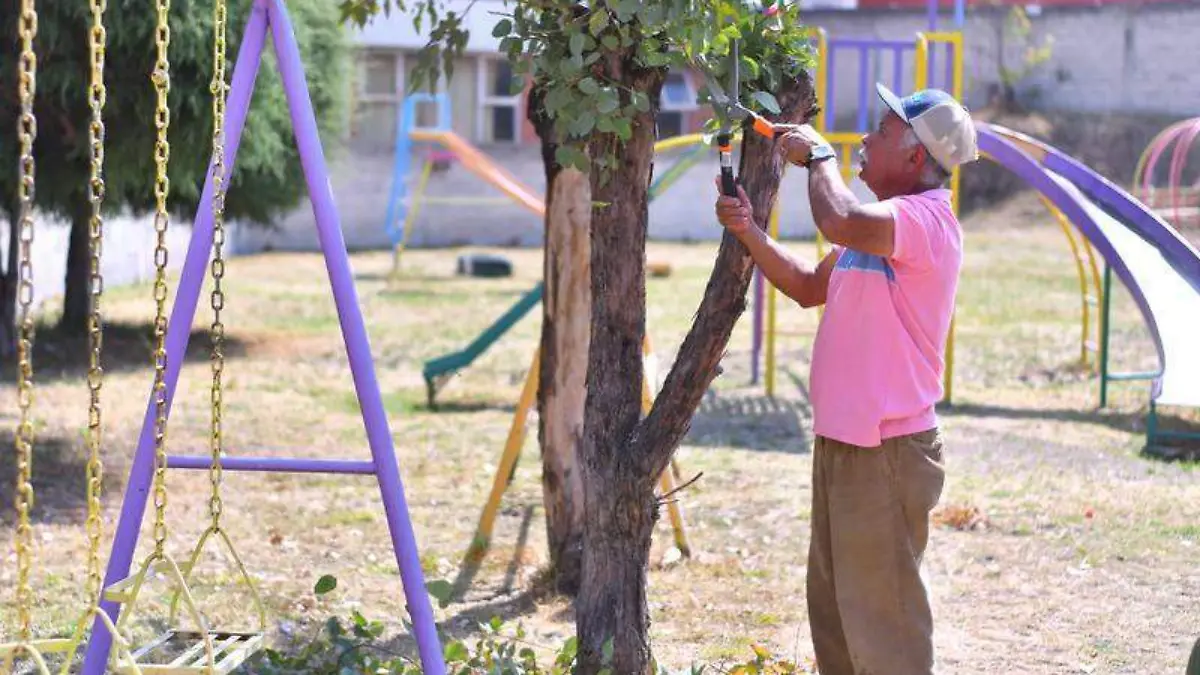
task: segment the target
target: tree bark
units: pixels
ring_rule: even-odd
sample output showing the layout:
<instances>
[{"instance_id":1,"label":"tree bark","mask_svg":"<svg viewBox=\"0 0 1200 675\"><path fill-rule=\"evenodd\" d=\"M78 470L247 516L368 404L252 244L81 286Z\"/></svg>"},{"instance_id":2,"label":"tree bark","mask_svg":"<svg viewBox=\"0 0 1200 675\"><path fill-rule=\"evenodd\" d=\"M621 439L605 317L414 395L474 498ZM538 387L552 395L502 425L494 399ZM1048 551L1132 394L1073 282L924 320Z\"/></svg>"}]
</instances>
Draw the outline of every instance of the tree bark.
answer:
<instances>
[{"instance_id":1,"label":"tree bark","mask_svg":"<svg viewBox=\"0 0 1200 675\"><path fill-rule=\"evenodd\" d=\"M543 315L538 397L539 435L543 467L543 494L549 553L557 591L574 597L580 586L583 515L583 486L577 459L583 432L584 407L591 303L589 261L590 188L586 175L572 168L562 169L555 160L556 142L551 121L542 114L540 88L531 94L529 117L542 140L543 159L546 172L546 204Z\"/></svg>"},{"instance_id":2,"label":"tree bark","mask_svg":"<svg viewBox=\"0 0 1200 675\"><path fill-rule=\"evenodd\" d=\"M591 675L606 667L620 674L649 674L651 661L646 586L650 540L658 510L653 487L685 433L709 384L719 373L719 362L734 326L743 311L754 265L746 248L726 232L696 318L648 417L639 423L642 380L641 349L645 326L645 243L654 137L652 113L645 113L635 125L632 139L625 143L618 163L606 183L593 171L591 192L602 205L593 210L591 238L592 319L581 464L584 476L585 513L582 585L576 610L580 673ZM740 177L757 215L757 226L764 229L778 192L783 166L773 142L744 130ZM795 123L810 120L816 109L808 76L786 83L776 95L784 112L776 121ZM646 71L627 61L608 61L604 75L635 91L648 92L656 102L663 80L662 71ZM594 142L593 154L603 150L603 139ZM607 641L611 640L611 662L605 659Z\"/></svg>"},{"instance_id":3,"label":"tree bark","mask_svg":"<svg viewBox=\"0 0 1200 675\"><path fill-rule=\"evenodd\" d=\"M86 200L82 200L72 208L72 217L64 285L64 298L63 311L58 326L60 333L72 335L82 335L86 333L89 310L89 288L90 264L89 233L91 206Z\"/></svg>"},{"instance_id":4,"label":"tree bark","mask_svg":"<svg viewBox=\"0 0 1200 675\"><path fill-rule=\"evenodd\" d=\"M622 89L647 93L655 104L634 121L632 135L617 154L614 138L604 134L592 141L591 156L616 154L616 165L608 167L608 176L598 169L591 171L592 198L599 203L592 212L591 247L591 279L593 295L582 457L585 511L582 583L577 605L577 630L580 673L590 675L605 667L622 674L646 673L650 659L646 579L650 539L657 513L654 490L656 476L643 475L627 444L641 418L642 348L645 326L645 248L648 213L648 198L655 139L653 110L656 106L666 72L639 67L630 56L612 55L602 60L605 78L620 83ZM605 663L606 644L611 640L611 663Z\"/></svg>"}]
</instances>

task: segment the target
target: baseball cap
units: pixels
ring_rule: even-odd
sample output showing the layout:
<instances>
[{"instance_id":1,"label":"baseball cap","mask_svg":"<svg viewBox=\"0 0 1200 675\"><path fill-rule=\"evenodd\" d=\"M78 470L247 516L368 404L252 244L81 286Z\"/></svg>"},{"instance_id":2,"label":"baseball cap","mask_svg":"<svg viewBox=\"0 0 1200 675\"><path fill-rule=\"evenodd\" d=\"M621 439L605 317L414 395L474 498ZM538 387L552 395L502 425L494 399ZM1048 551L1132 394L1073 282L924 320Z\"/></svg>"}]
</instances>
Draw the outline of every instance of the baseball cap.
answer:
<instances>
[{"instance_id":1,"label":"baseball cap","mask_svg":"<svg viewBox=\"0 0 1200 675\"><path fill-rule=\"evenodd\" d=\"M917 137L941 167L950 171L958 166L979 159L976 130L967 109L946 92L938 89L926 89L915 92L902 99L898 97L882 83L876 83L877 91L882 100L897 116L911 126Z\"/></svg>"}]
</instances>

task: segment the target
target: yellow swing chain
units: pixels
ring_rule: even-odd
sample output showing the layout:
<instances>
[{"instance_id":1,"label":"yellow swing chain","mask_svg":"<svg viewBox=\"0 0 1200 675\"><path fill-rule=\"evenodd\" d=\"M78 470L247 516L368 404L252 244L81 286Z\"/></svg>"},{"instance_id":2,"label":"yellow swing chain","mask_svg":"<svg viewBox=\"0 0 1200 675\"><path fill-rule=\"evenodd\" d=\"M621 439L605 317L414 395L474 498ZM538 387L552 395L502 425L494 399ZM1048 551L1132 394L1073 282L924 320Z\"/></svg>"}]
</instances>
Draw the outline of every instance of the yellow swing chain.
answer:
<instances>
[{"instance_id":1,"label":"yellow swing chain","mask_svg":"<svg viewBox=\"0 0 1200 675\"><path fill-rule=\"evenodd\" d=\"M91 0L92 25L89 35L90 78L89 101L92 115L89 130L91 158L91 174L89 184L89 198L92 208L89 229L91 259L89 280L91 308L89 323L89 368L87 380L90 396L88 416L87 509L88 563L87 597L89 603L97 603L102 582L99 551L102 536L101 497L103 469L100 451L102 442L100 395L103 379L101 297L103 293L103 278L101 268L103 237L103 221L101 211L105 190L103 174L105 131L102 113L106 100L104 76L106 33L103 21L107 0Z\"/></svg>"},{"instance_id":2,"label":"yellow swing chain","mask_svg":"<svg viewBox=\"0 0 1200 675\"><path fill-rule=\"evenodd\" d=\"M154 556L164 556L167 532L165 513L167 497L165 478L167 460L166 449L166 428L167 424L165 371L167 354L165 344L167 324L165 309L167 297L166 273L168 258L166 238L168 223L167 203L169 180L167 172L170 149L167 135L170 119L168 104L170 81L168 50L170 39L169 14L170 0L157 0L157 22L155 36L157 55L152 79L157 95L155 123L157 134L154 155L156 166L155 192L156 204L154 227L156 233L154 298L156 303L156 314L154 324L156 343L154 355L155 371L154 392L156 408L155 429L155 444L154 504L156 512L153 532L155 545Z\"/></svg>"},{"instance_id":3,"label":"yellow swing chain","mask_svg":"<svg viewBox=\"0 0 1200 675\"><path fill-rule=\"evenodd\" d=\"M17 575L16 599L19 618L19 640L24 643L30 642L32 633L31 605L33 600L29 582L33 543L29 513L35 498L32 483L32 450L34 434L30 413L33 396L32 348L34 336L34 322L30 312L33 299L32 244L34 232L33 207L35 188L35 163L33 151L37 128L33 107L36 84L37 59L32 47L37 30L37 14L34 0L22 0L19 27L21 50L19 58L19 95L21 110L18 127L20 180L18 192L19 196L17 294L19 306L18 367L18 388L19 422L15 436L17 473L15 491L15 498L18 520L16 531Z\"/></svg>"},{"instance_id":4,"label":"yellow swing chain","mask_svg":"<svg viewBox=\"0 0 1200 675\"><path fill-rule=\"evenodd\" d=\"M214 74L211 86L213 97L213 237L214 253L211 266L214 287L211 296L213 319L211 327L212 353L212 375L211 402L212 408L210 481L212 490L210 501L211 530L220 532L222 507L220 488L222 477L221 459L223 442L222 429L222 377L224 365L224 326L221 320L221 312L224 306L224 294L222 288L225 266L223 247L225 239L224 214L226 179L224 140L224 129L226 85L226 0L216 0L214 4Z\"/></svg>"}]
</instances>

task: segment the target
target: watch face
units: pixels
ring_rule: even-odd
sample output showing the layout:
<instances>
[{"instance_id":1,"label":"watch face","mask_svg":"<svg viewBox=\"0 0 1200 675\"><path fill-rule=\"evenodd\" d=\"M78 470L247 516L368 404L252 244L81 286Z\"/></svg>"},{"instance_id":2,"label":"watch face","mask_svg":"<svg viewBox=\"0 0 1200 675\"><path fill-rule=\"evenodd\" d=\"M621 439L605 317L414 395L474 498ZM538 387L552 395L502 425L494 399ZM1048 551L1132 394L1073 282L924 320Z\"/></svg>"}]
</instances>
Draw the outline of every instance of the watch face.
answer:
<instances>
[{"instance_id":1,"label":"watch face","mask_svg":"<svg viewBox=\"0 0 1200 675\"><path fill-rule=\"evenodd\" d=\"M822 144L814 148L812 152L812 159L821 159L833 157L835 153L833 148L831 146Z\"/></svg>"}]
</instances>

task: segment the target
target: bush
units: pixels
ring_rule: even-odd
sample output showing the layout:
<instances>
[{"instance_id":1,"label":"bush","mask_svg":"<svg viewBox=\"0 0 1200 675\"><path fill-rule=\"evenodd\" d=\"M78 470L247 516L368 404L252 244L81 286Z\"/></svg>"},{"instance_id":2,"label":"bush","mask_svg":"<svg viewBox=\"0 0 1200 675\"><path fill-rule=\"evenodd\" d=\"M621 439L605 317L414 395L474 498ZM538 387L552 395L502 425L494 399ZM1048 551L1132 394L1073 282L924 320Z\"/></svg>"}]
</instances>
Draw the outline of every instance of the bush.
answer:
<instances>
[{"instance_id":1,"label":"bush","mask_svg":"<svg viewBox=\"0 0 1200 675\"><path fill-rule=\"evenodd\" d=\"M247 672L266 675L422 675L421 665L411 656L395 653L383 643L385 627L382 622L369 619L354 609L348 619L329 617L311 641L293 650L265 649L255 661L247 666ZM493 617L489 623L479 625L479 636L473 640L443 640L444 657L448 672L454 675L568 675L574 672L576 661L576 637L570 637L544 662L539 663L538 656L519 623L511 631L499 617ZM660 666L653 667L656 675L699 675L723 673L730 675L798 675L815 672L806 666L778 659L761 646L753 646L753 659L737 664L695 665L684 671L670 671ZM323 576L313 589L317 595L325 595L337 587L337 580L330 576ZM430 584L434 589L442 587L437 581ZM605 654L606 660L611 657L611 645ZM602 675L611 675L611 671L601 671Z\"/></svg>"}]
</instances>

